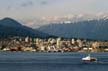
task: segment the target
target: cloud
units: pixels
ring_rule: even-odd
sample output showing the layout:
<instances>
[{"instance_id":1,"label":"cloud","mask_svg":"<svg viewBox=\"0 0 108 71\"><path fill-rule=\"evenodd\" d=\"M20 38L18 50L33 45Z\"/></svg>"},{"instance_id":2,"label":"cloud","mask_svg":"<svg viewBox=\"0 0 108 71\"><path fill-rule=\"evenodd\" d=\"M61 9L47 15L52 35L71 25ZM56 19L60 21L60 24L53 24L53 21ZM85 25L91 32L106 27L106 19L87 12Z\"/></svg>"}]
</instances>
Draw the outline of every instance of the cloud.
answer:
<instances>
[{"instance_id":1,"label":"cloud","mask_svg":"<svg viewBox=\"0 0 108 71\"><path fill-rule=\"evenodd\" d=\"M33 6L33 2L31 1L26 1L28 2L24 2L19 6L24 7Z\"/></svg>"},{"instance_id":2,"label":"cloud","mask_svg":"<svg viewBox=\"0 0 108 71\"><path fill-rule=\"evenodd\" d=\"M6 10L7 8L7 10L11 10L12 7L11 6L7 6Z\"/></svg>"},{"instance_id":3,"label":"cloud","mask_svg":"<svg viewBox=\"0 0 108 71\"><path fill-rule=\"evenodd\" d=\"M44 21L51 22L52 21L56 21L60 19L60 17L58 16L43 16L42 19Z\"/></svg>"},{"instance_id":4,"label":"cloud","mask_svg":"<svg viewBox=\"0 0 108 71\"><path fill-rule=\"evenodd\" d=\"M46 1L41 1L40 4L43 5L47 5L49 3Z\"/></svg>"},{"instance_id":5,"label":"cloud","mask_svg":"<svg viewBox=\"0 0 108 71\"><path fill-rule=\"evenodd\" d=\"M34 22L30 22L26 23L27 26L31 26L34 25Z\"/></svg>"}]
</instances>

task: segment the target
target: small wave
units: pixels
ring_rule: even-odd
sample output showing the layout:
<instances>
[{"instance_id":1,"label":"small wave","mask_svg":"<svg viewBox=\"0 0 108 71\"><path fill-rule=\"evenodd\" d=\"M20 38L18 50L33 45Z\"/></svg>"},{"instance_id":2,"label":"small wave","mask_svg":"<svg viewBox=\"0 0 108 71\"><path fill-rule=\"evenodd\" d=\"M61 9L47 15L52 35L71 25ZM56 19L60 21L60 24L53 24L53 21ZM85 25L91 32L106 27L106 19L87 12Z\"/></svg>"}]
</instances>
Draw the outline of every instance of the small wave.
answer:
<instances>
[{"instance_id":1,"label":"small wave","mask_svg":"<svg viewBox=\"0 0 108 71\"><path fill-rule=\"evenodd\" d=\"M82 62L82 64L94 65L108 65L108 61L99 61L95 62Z\"/></svg>"}]
</instances>

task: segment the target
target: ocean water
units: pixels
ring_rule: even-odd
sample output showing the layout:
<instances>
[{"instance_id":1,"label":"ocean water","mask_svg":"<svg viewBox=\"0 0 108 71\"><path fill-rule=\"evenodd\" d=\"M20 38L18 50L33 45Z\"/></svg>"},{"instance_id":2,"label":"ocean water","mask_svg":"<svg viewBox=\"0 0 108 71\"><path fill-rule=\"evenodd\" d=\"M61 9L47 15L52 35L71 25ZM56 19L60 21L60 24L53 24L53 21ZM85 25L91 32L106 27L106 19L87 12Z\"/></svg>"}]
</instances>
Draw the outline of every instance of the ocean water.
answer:
<instances>
[{"instance_id":1,"label":"ocean water","mask_svg":"<svg viewBox=\"0 0 108 71\"><path fill-rule=\"evenodd\" d=\"M108 53L91 53L91 56L97 57L98 58L98 62L94 63L85 63L81 61L81 58L87 56L87 53L73 53L75 52L69 53L44 53L28 52L0 52L0 71L108 71Z\"/></svg>"}]
</instances>

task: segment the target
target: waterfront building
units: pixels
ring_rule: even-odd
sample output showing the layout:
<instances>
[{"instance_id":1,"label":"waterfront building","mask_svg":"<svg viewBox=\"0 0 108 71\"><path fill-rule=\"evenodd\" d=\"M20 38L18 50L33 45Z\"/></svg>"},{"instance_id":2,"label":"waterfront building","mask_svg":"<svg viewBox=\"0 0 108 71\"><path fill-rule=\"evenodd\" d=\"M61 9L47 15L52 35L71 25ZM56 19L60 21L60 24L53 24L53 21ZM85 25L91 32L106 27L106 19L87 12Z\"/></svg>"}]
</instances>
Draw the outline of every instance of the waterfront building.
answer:
<instances>
[{"instance_id":1,"label":"waterfront building","mask_svg":"<svg viewBox=\"0 0 108 71\"><path fill-rule=\"evenodd\" d=\"M92 45L92 46L94 49L99 47L99 42L94 42Z\"/></svg>"},{"instance_id":2,"label":"waterfront building","mask_svg":"<svg viewBox=\"0 0 108 71\"><path fill-rule=\"evenodd\" d=\"M49 45L48 45L46 49L48 50L46 51L50 51L51 49Z\"/></svg>"},{"instance_id":3,"label":"waterfront building","mask_svg":"<svg viewBox=\"0 0 108 71\"><path fill-rule=\"evenodd\" d=\"M55 44L56 42L55 38L54 40L53 38L50 42L51 44Z\"/></svg>"},{"instance_id":4,"label":"waterfront building","mask_svg":"<svg viewBox=\"0 0 108 71\"><path fill-rule=\"evenodd\" d=\"M29 37L26 37L25 40L25 42L29 42Z\"/></svg>"},{"instance_id":5,"label":"waterfront building","mask_svg":"<svg viewBox=\"0 0 108 71\"><path fill-rule=\"evenodd\" d=\"M93 42L92 44L93 52L98 52L99 50L99 42L95 41L97 42Z\"/></svg>"},{"instance_id":6,"label":"waterfront building","mask_svg":"<svg viewBox=\"0 0 108 71\"><path fill-rule=\"evenodd\" d=\"M61 48L61 38L57 38L57 48Z\"/></svg>"},{"instance_id":7,"label":"waterfront building","mask_svg":"<svg viewBox=\"0 0 108 71\"><path fill-rule=\"evenodd\" d=\"M78 47L82 47L83 46L83 42L79 39L76 40L78 41L76 41L78 45Z\"/></svg>"},{"instance_id":8,"label":"waterfront building","mask_svg":"<svg viewBox=\"0 0 108 71\"><path fill-rule=\"evenodd\" d=\"M41 51L45 51L45 46L42 45L40 48Z\"/></svg>"},{"instance_id":9,"label":"waterfront building","mask_svg":"<svg viewBox=\"0 0 108 71\"><path fill-rule=\"evenodd\" d=\"M4 48L3 51L9 51L11 49L7 48Z\"/></svg>"},{"instance_id":10,"label":"waterfront building","mask_svg":"<svg viewBox=\"0 0 108 71\"><path fill-rule=\"evenodd\" d=\"M31 47L25 47L24 46L23 51L37 51Z\"/></svg>"},{"instance_id":11,"label":"waterfront building","mask_svg":"<svg viewBox=\"0 0 108 71\"><path fill-rule=\"evenodd\" d=\"M36 44L39 44L39 38L36 38Z\"/></svg>"},{"instance_id":12,"label":"waterfront building","mask_svg":"<svg viewBox=\"0 0 108 71\"><path fill-rule=\"evenodd\" d=\"M74 38L71 40L73 45L75 44L75 39Z\"/></svg>"}]
</instances>

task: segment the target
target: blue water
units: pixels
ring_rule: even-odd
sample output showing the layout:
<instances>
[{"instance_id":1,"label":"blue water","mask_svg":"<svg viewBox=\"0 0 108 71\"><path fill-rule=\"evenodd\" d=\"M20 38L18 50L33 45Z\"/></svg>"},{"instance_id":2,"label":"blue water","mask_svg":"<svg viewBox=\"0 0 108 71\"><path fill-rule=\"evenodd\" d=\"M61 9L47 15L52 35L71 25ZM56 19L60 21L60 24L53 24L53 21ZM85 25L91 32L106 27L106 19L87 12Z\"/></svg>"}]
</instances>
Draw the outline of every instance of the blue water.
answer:
<instances>
[{"instance_id":1,"label":"blue water","mask_svg":"<svg viewBox=\"0 0 108 71\"><path fill-rule=\"evenodd\" d=\"M85 63L81 61L81 58L87 55L87 53L44 53L28 52L0 52L0 71L108 71L108 53L91 53L91 55L98 58L98 62L96 63Z\"/></svg>"}]
</instances>

